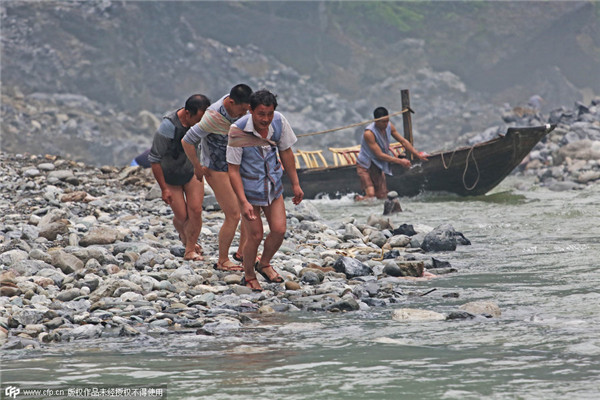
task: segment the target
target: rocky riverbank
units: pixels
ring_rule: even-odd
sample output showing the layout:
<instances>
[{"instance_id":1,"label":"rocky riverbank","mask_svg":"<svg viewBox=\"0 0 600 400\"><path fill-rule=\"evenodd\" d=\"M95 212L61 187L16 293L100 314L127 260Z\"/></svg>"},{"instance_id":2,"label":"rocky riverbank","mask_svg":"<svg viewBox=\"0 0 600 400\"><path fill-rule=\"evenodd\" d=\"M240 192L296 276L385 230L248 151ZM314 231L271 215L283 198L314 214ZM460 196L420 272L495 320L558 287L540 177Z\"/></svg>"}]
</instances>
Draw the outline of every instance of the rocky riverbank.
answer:
<instances>
[{"instance_id":1,"label":"rocky riverbank","mask_svg":"<svg viewBox=\"0 0 600 400\"><path fill-rule=\"evenodd\" d=\"M504 124L490 127L480 134L474 136L464 137L460 139L465 145L471 145L492 139L500 134L504 135L509 127L530 126L537 126L547 124L553 124L557 127L539 142L513 173L519 175L534 176L536 183L555 191L574 190L580 190L589 185L596 184L600 178L600 98L596 98L588 104L577 102L572 108L562 107L553 110L546 114L542 114L536 108L524 107L507 108L502 115ZM455 142L446 146L456 146Z\"/></svg>"},{"instance_id":2,"label":"rocky riverbank","mask_svg":"<svg viewBox=\"0 0 600 400\"><path fill-rule=\"evenodd\" d=\"M0 230L0 341L5 349L37 347L44 343L87 338L185 332L212 334L238 329L253 320L247 314L301 311L334 312L361 310L401 303L410 290L409 279L423 279L424 271L439 274L455 271L449 263L432 258L432 252L449 251L470 241L448 225L434 228L417 225L392 226L387 217L372 215L365 222L350 218L326 222L309 201L288 208L288 234L273 263L286 280L284 284L261 283L265 291L256 294L240 284L241 274L215 270L217 235L224 217L207 194L201 240L207 261L191 262L182 259L184 249L172 225L171 209L163 203L150 172L137 167L93 167L51 156L13 155L1 153L0 176L2 190ZM393 318L406 319L405 313Z\"/></svg>"}]
</instances>

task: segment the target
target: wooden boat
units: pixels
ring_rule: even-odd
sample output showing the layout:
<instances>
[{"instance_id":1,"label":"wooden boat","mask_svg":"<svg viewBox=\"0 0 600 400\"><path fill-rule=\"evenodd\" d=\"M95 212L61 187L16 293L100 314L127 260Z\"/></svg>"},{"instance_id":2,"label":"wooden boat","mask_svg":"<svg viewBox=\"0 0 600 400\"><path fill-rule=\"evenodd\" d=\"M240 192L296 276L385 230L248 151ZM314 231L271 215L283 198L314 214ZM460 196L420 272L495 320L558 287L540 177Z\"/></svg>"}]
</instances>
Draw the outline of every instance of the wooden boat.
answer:
<instances>
[{"instance_id":1,"label":"wooden boat","mask_svg":"<svg viewBox=\"0 0 600 400\"><path fill-rule=\"evenodd\" d=\"M506 134L470 147L463 147L450 151L437 152L430 155L428 161L414 161L410 170L397 165L392 165L392 176L386 176L388 190L395 191L401 196L414 196L424 192L444 192L455 193L462 196L475 196L485 194L497 185L519 165L537 143L548 133L554 129L556 125L545 125L545 126L509 128ZM332 196L362 192L355 165L296 169L305 198L314 198L326 193ZM284 188L287 195L292 193L289 181L284 173Z\"/></svg>"}]
</instances>

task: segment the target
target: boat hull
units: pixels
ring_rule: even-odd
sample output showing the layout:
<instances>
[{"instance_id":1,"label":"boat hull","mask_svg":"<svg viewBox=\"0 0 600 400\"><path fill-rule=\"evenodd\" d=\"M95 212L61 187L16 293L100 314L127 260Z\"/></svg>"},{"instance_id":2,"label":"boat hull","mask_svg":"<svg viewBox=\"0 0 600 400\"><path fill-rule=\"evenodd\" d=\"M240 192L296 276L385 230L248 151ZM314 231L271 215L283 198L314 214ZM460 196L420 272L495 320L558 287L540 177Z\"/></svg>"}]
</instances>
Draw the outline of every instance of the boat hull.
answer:
<instances>
[{"instance_id":1,"label":"boat hull","mask_svg":"<svg viewBox=\"0 0 600 400\"><path fill-rule=\"evenodd\" d=\"M455 193L462 196L475 196L485 194L497 185L514 170L544 136L555 128L554 124L534 127L508 128L506 135L469 147L463 147L452 151L438 152L431 154L428 161L415 161L409 170L397 165L392 165L392 176L386 176L388 190L395 191L401 196L414 196L424 192L444 192ZM348 166L305 169L297 169L301 186L304 192L305 198L314 198L323 194L336 195L362 192L355 165ZM292 193L289 181L284 173L284 187L286 195Z\"/></svg>"}]
</instances>

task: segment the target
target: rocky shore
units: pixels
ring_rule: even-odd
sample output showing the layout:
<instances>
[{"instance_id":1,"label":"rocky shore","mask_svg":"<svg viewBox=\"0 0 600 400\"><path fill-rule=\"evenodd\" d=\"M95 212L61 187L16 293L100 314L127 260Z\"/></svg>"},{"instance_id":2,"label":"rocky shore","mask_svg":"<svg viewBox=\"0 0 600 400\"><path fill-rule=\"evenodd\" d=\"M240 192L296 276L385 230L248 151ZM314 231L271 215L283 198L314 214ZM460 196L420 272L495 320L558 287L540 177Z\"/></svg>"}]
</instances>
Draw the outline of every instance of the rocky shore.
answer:
<instances>
[{"instance_id":1,"label":"rocky shore","mask_svg":"<svg viewBox=\"0 0 600 400\"><path fill-rule=\"evenodd\" d=\"M297 207L289 206L287 236L273 263L285 279L283 284L261 283L265 291L258 293L240 285L241 274L215 270L217 235L224 217L209 192L206 197L201 241L206 260L202 262L183 261L183 248L172 225L171 209L163 203L150 172L139 167L93 167L51 156L0 154L2 198L0 202L0 341L3 349L37 347L45 343L86 338L188 332L210 335L238 329L252 320L251 313L291 312L295 311L340 312L382 307L401 302L410 286L406 280L423 279L424 272L442 274L455 271L449 263L433 258L431 252L455 250L456 246L470 244L468 239L448 225L433 228L419 225L392 226L387 217L372 214L365 223L352 218L326 222L308 200ZM407 310L393 317L404 321ZM419 314L415 318L433 318Z\"/></svg>"},{"instance_id":2,"label":"rocky shore","mask_svg":"<svg viewBox=\"0 0 600 400\"><path fill-rule=\"evenodd\" d=\"M182 259L184 249L172 224L171 209L163 203L150 171L135 167L95 167L49 155L14 154L0 153L0 339L3 349L38 347L44 343L87 338L189 332L210 335L239 329L252 321L252 313L295 312L340 312L362 310L402 303L411 289L408 280L423 279L455 271L449 262L437 260L435 253L452 251L471 242L450 225L430 227L417 224L392 226L388 217L381 215L365 216L365 221L349 218L330 221L322 218L309 200L296 207L288 204L288 232L281 248L274 258L274 265L286 281L282 284L261 283L265 291L256 294L240 284L241 273L215 271L217 235L224 218L207 186L201 242L206 258L205 262L189 262ZM507 110L503 117L508 126L523 126L556 123L556 129L539 143L515 173L535 176L538 184L553 190L582 189L600 180L600 99L586 105L579 103L572 109L564 108L553 110L547 118L538 113L520 109ZM476 315L498 316L501 311L493 304L466 304L464 309L446 315L407 309L396 309L392 318L397 320L470 318ZM468 141L486 140L506 127L494 127ZM385 204L382 211L394 209L393 205Z\"/></svg>"},{"instance_id":3,"label":"rocky shore","mask_svg":"<svg viewBox=\"0 0 600 400\"><path fill-rule=\"evenodd\" d=\"M505 110L502 116L505 125L490 127L481 134L467 138L465 144L470 145L491 139L499 134L505 134L507 127L526 126L535 126L547 124L557 125L555 129L538 143L517 169L514 173L527 176L534 176L538 184L555 191L574 190L580 190L589 185L597 184L600 179L600 98L596 98L588 104L577 102L572 108L562 107L552 110L546 116L535 109L526 107L517 107Z\"/></svg>"}]
</instances>

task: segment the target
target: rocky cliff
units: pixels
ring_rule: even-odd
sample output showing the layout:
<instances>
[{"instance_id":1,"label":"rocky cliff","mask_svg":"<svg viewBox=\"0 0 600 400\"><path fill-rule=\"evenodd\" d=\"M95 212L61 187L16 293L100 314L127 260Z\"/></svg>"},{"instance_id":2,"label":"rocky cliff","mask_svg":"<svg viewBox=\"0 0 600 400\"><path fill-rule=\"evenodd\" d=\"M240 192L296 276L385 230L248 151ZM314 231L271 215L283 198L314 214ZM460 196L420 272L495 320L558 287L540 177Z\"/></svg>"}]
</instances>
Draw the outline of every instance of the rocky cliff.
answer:
<instances>
[{"instance_id":1,"label":"rocky cliff","mask_svg":"<svg viewBox=\"0 0 600 400\"><path fill-rule=\"evenodd\" d=\"M266 87L279 94L281 108L299 134L346 125L369 118L374 107L385 104L392 112L400 109L400 89L410 89L417 148L431 151L461 135L478 133L501 122L502 102L512 106L524 103L531 94L538 93L546 100L545 111L564 104L568 105L600 89L599 75L591 73L600 66L597 5L585 2L520 3L433 3L259 2L135 2L102 0L83 2L4 2L0 7L2 34L2 150L10 152L52 153L94 164L124 164L149 144L156 122L165 111L179 107L191 93L200 92L215 100L235 84L244 81L256 89ZM356 144L360 128L300 140L299 148L323 148Z\"/></svg>"}]
</instances>

